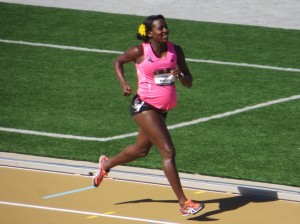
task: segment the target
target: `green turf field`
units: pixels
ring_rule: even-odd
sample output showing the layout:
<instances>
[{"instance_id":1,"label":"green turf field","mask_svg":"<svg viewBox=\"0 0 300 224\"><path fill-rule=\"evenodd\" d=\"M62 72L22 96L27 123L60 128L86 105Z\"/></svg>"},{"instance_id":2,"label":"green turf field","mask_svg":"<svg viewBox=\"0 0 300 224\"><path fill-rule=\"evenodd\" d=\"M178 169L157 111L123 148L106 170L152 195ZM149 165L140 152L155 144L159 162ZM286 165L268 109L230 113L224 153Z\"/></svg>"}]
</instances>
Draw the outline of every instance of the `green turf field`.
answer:
<instances>
[{"instance_id":1,"label":"green turf field","mask_svg":"<svg viewBox=\"0 0 300 224\"><path fill-rule=\"evenodd\" d=\"M137 28L142 21L142 17L82 11L35 7L0 3L0 122L0 127L87 137L107 138L136 132L136 127L130 118L128 109L130 98L121 96L121 89L113 71L112 62L117 55L113 53L101 53L7 43L1 41L8 40L116 51L123 51L134 44L140 43L134 38ZM249 110L228 117L224 113L276 100L300 95L300 72L195 62L187 61L194 78L194 87L188 90L178 85L179 106L168 114L168 126L216 115L223 115L219 118L170 130L176 147L178 169L183 172L242 179L296 186L300 186L300 100L296 99ZM267 66L300 69L300 31L246 26L220 24L167 19L171 35L170 39L183 48L187 58L263 65ZM106 141L83 140L41 136L0 131L0 150L2 151L96 162L101 154L113 155L121 150L126 145L134 143L135 137L130 137ZM161 169L161 158L155 147L148 157L134 162L127 165ZM132 86L136 88L134 64L126 65L126 75Z\"/></svg>"}]
</instances>

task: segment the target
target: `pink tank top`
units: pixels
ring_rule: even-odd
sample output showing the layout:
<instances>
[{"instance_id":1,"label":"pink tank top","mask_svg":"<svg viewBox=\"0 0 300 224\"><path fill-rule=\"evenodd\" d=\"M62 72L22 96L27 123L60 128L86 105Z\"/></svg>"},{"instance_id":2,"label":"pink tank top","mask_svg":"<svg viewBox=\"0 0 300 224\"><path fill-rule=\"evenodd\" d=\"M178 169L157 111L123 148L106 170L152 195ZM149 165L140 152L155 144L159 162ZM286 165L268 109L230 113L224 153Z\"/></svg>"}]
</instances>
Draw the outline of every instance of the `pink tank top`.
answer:
<instances>
[{"instance_id":1,"label":"pink tank top","mask_svg":"<svg viewBox=\"0 0 300 224\"><path fill-rule=\"evenodd\" d=\"M173 43L171 42L167 42L167 52L166 57L158 58L154 53L150 44L151 43L144 43L142 44L144 52L144 59L140 64L135 64L137 72L138 80L138 88L137 93L142 101L144 101L153 106L159 109L169 110L175 107L177 103L177 99L176 88L173 75L170 72L171 69L175 69L177 65L177 58Z\"/></svg>"}]
</instances>

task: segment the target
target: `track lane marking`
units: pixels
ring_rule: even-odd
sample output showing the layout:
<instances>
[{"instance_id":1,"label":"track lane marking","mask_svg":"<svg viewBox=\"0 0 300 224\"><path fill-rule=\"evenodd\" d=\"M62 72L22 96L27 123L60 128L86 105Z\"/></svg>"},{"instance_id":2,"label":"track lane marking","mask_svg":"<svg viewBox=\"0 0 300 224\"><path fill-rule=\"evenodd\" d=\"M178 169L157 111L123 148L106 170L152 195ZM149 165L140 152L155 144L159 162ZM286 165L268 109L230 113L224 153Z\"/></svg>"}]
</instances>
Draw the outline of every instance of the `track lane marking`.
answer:
<instances>
[{"instance_id":1,"label":"track lane marking","mask_svg":"<svg viewBox=\"0 0 300 224\"><path fill-rule=\"evenodd\" d=\"M97 53L116 54L121 54L124 52L120 51L109 50L99 49L89 48L72 46L60 45L41 43L29 42L25 41L15 40L0 39L0 42L9 44L30 45L28 46L44 47L61 49L78 51L91 52ZM186 58L186 61L200 63L207 63L225 65L236 66L245 67L249 67L263 69L277 70L281 71L294 72L300 72L300 69L296 68L290 68L273 66L263 65L253 64L243 63L229 62L213 60L198 59Z\"/></svg>"},{"instance_id":2,"label":"track lane marking","mask_svg":"<svg viewBox=\"0 0 300 224\"><path fill-rule=\"evenodd\" d=\"M29 208L35 209L52 211L69 213L85 215L91 216L95 216L102 217L119 219L126 220L136 221L149 223L168 224L176 224L176 223L164 221L160 221L147 219L138 218L123 216L107 214L93 212L76 210L67 209L50 207L45 206L41 206L28 204L16 203L12 202L0 201L0 204L4 205Z\"/></svg>"},{"instance_id":3,"label":"track lane marking","mask_svg":"<svg viewBox=\"0 0 300 224\"><path fill-rule=\"evenodd\" d=\"M300 95L296 95L285 98L281 98L276 100L269 101L251 106L249 106L220 114L214 115L207 117L200 118L185 122L183 122L173 125L169 125L167 129L175 129L180 128L205 122L212 120L234 115L241 113L250 111L252 110L277 104L300 99ZM104 142L133 137L137 136L138 132L136 132L120 135L109 137L91 137L71 135L60 134L56 133L52 133L37 131L18 129L12 128L0 127L0 131L16 133L50 137L57 138L74 139L86 141L93 141Z\"/></svg>"},{"instance_id":4,"label":"track lane marking","mask_svg":"<svg viewBox=\"0 0 300 224\"><path fill-rule=\"evenodd\" d=\"M59 193L46 196L41 197L44 199L49 199L53 198L67 195L77 193L88 190L95 189L95 187L93 186L88 186L90 187L79 188L81 189L76 189L72 190Z\"/></svg>"}]
</instances>

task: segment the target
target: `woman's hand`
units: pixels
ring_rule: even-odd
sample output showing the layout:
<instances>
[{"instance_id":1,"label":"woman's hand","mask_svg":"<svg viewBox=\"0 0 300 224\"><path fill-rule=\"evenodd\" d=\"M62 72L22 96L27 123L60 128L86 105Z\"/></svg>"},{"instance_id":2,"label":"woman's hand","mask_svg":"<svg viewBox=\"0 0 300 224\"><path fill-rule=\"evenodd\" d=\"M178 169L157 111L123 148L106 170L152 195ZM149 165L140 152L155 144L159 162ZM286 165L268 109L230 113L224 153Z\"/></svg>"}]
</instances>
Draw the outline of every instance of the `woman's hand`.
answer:
<instances>
[{"instance_id":1,"label":"woman's hand","mask_svg":"<svg viewBox=\"0 0 300 224\"><path fill-rule=\"evenodd\" d=\"M178 69L172 70L171 71L171 75L172 73L175 79L180 79L184 77L184 75L181 71L181 70L177 68Z\"/></svg>"},{"instance_id":2,"label":"woman's hand","mask_svg":"<svg viewBox=\"0 0 300 224\"><path fill-rule=\"evenodd\" d=\"M191 75L185 75L179 68L175 68L177 69L171 70L172 75L173 73L174 78L180 81L182 85L188 88L189 88L193 85L192 84L193 79Z\"/></svg>"},{"instance_id":3,"label":"woman's hand","mask_svg":"<svg viewBox=\"0 0 300 224\"><path fill-rule=\"evenodd\" d=\"M132 94L132 90L130 86L126 84L123 86L123 96L130 96Z\"/></svg>"}]
</instances>

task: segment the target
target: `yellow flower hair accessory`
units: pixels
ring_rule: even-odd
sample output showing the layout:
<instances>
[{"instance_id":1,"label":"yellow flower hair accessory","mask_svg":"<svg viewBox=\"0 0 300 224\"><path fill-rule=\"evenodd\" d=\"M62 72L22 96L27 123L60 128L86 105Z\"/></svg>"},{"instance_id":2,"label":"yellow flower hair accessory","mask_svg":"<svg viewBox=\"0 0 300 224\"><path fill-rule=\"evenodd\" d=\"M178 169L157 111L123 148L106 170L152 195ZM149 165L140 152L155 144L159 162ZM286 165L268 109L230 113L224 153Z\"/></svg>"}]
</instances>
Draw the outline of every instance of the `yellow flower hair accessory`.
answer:
<instances>
[{"instance_id":1,"label":"yellow flower hair accessory","mask_svg":"<svg viewBox=\"0 0 300 224\"><path fill-rule=\"evenodd\" d=\"M142 36L146 36L146 28L145 24L142 23L142 25L141 23L138 29L138 33Z\"/></svg>"}]
</instances>

